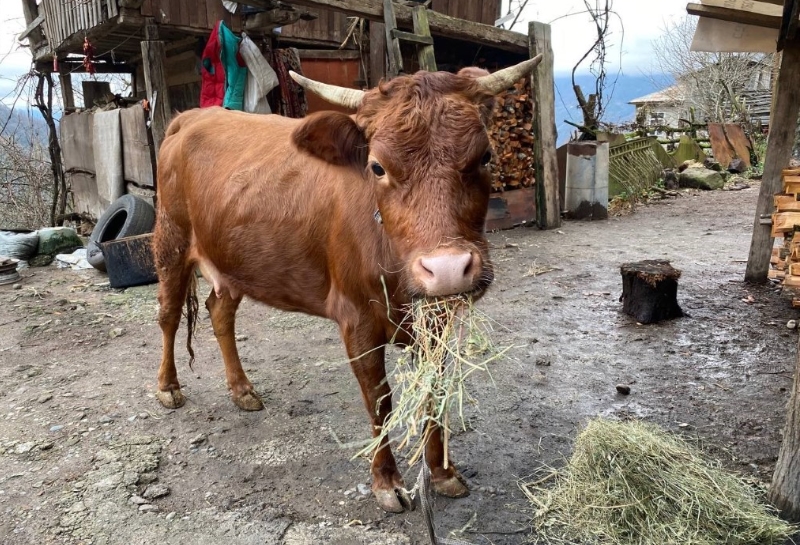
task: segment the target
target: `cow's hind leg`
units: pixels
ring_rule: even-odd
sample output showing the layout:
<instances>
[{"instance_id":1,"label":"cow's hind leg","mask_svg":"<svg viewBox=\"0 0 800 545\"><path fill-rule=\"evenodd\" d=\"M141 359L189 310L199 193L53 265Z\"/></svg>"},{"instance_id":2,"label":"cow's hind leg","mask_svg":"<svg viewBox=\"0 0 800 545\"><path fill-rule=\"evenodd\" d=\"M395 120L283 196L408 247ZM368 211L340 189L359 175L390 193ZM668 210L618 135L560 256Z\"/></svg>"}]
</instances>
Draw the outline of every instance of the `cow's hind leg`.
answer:
<instances>
[{"instance_id":1,"label":"cow's hind leg","mask_svg":"<svg viewBox=\"0 0 800 545\"><path fill-rule=\"evenodd\" d=\"M210 313L214 332L221 350L225 366L227 383L231 392L233 402L242 410L251 411L263 410L264 405L243 370L236 345L235 332L235 315L242 297L234 299L227 293L218 297L213 289L206 301L206 307Z\"/></svg>"},{"instance_id":2,"label":"cow's hind leg","mask_svg":"<svg viewBox=\"0 0 800 545\"><path fill-rule=\"evenodd\" d=\"M390 387L386 380L384 357L384 349L385 339L379 339L368 331L361 331L346 326L341 328L353 371L359 383L364 403L370 418L373 437L377 437L392 408ZM372 490L380 507L386 511L398 513L413 509L413 504L410 497L406 491L404 482L398 469L388 441L384 438L374 454L371 466L372 481Z\"/></svg>"},{"instance_id":3,"label":"cow's hind leg","mask_svg":"<svg viewBox=\"0 0 800 545\"><path fill-rule=\"evenodd\" d=\"M444 468L444 447L442 437L443 432L438 425L432 425L428 430L426 449L426 460L431 471L431 480L434 490L439 494L448 497L458 498L469 495L469 491L465 480L452 463L452 461L448 460L448 467Z\"/></svg>"},{"instance_id":4,"label":"cow's hind leg","mask_svg":"<svg viewBox=\"0 0 800 545\"><path fill-rule=\"evenodd\" d=\"M172 409L178 408L184 405L185 399L181 391L174 360L175 340L187 294L194 286L192 281L193 267L179 259L176 253L175 262L158 269L159 281L158 299L160 304L158 320L162 331L162 357L158 375L158 389L156 393L156 397L164 407Z\"/></svg>"}]
</instances>

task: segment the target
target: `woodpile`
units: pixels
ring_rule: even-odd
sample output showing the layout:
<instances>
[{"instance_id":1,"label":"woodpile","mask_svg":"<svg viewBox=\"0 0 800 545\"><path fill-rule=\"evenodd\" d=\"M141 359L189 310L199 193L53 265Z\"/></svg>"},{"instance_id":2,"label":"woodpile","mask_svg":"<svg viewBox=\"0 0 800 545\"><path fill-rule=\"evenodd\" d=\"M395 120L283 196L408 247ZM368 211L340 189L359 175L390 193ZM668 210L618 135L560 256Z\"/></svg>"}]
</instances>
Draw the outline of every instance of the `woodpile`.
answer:
<instances>
[{"instance_id":1,"label":"woodpile","mask_svg":"<svg viewBox=\"0 0 800 545\"><path fill-rule=\"evenodd\" d=\"M800 168L782 170L782 181L783 193L774 196L775 211L772 215L772 237L783 239L783 244L773 249L768 277L782 281L785 293L791 294L793 307L800 308Z\"/></svg>"},{"instance_id":2,"label":"woodpile","mask_svg":"<svg viewBox=\"0 0 800 545\"><path fill-rule=\"evenodd\" d=\"M517 83L510 89L496 98L493 120L489 128L490 140L496 156L490 165L494 192L533 186L534 182L534 166L532 126L533 122L533 108L531 97L530 77Z\"/></svg>"}]
</instances>

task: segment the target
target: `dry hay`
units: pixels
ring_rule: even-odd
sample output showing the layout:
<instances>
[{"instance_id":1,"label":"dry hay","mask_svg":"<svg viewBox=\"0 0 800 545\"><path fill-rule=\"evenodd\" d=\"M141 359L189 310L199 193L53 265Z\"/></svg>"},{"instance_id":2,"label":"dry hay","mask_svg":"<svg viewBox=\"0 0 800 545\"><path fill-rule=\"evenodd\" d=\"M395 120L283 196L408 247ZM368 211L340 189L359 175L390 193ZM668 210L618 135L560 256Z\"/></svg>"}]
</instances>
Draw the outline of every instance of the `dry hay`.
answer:
<instances>
[{"instance_id":1,"label":"dry hay","mask_svg":"<svg viewBox=\"0 0 800 545\"><path fill-rule=\"evenodd\" d=\"M710 545L714 544L759 545L782 544L797 528L777 518L773 509L763 504L763 493L736 476L722 469L719 463L706 460L699 450L656 426L635 421L621 423L598 419L591 422L577 438L573 455L566 467L534 482L523 484L522 488L535 510L533 519L534 541L540 543L576 543L610 545ZM554 478L553 485L545 489L544 484Z\"/></svg>"},{"instance_id":2,"label":"dry hay","mask_svg":"<svg viewBox=\"0 0 800 545\"><path fill-rule=\"evenodd\" d=\"M491 322L483 313L475 309L471 298L449 297L414 300L409 309L410 325L414 343L405 348L390 375L393 379L397 395L393 409L377 437L360 454L368 453L378 447L383 439L398 434L393 440L399 449L410 447L409 465L416 463L422 455L429 435L436 424L442 428L445 454L444 466L448 467L447 446L451 429L451 411L457 412L461 425L465 430L464 405L476 402L465 387L465 380L475 372L486 373L490 380L489 364L498 359L512 347L498 350L490 340Z\"/></svg>"}]
</instances>

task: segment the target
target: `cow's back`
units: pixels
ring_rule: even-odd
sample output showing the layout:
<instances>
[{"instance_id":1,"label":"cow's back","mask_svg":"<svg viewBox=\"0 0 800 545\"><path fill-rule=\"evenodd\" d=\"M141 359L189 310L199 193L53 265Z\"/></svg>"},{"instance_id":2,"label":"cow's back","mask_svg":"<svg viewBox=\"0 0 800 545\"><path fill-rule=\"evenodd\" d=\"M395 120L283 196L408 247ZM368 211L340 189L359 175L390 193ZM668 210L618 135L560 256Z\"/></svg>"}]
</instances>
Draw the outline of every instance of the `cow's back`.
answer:
<instances>
[{"instance_id":1,"label":"cow's back","mask_svg":"<svg viewBox=\"0 0 800 545\"><path fill-rule=\"evenodd\" d=\"M349 259L359 261L353 253L371 235L353 224L353 217L371 216L371 196L363 187L363 180L348 167L331 165L298 150L292 142L291 133L302 121L274 115L256 115L211 108L186 112L176 117L169 127L159 155L158 191L159 217L165 216L188 242L190 258L199 265L207 279L239 294L245 294L275 307L329 316L326 304L331 286L331 261L342 258L330 255L350 252ZM361 278L347 281L359 284ZM349 274L361 273L355 268Z\"/></svg>"}]
</instances>

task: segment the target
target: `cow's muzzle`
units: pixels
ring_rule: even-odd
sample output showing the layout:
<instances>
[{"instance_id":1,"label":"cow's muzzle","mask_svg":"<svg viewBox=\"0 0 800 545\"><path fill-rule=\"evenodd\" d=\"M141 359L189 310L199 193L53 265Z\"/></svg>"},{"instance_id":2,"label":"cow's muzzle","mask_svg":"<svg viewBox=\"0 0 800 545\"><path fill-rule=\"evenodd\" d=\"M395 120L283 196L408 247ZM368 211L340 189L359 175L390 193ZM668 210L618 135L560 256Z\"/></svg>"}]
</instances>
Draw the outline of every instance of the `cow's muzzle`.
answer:
<instances>
[{"instance_id":1,"label":"cow's muzzle","mask_svg":"<svg viewBox=\"0 0 800 545\"><path fill-rule=\"evenodd\" d=\"M484 262L479 252L452 248L441 248L427 254L421 255L414 259L411 266L411 272L415 281L423 288L424 296L444 296L470 293L479 290L484 290L492 280L484 271Z\"/></svg>"}]
</instances>

